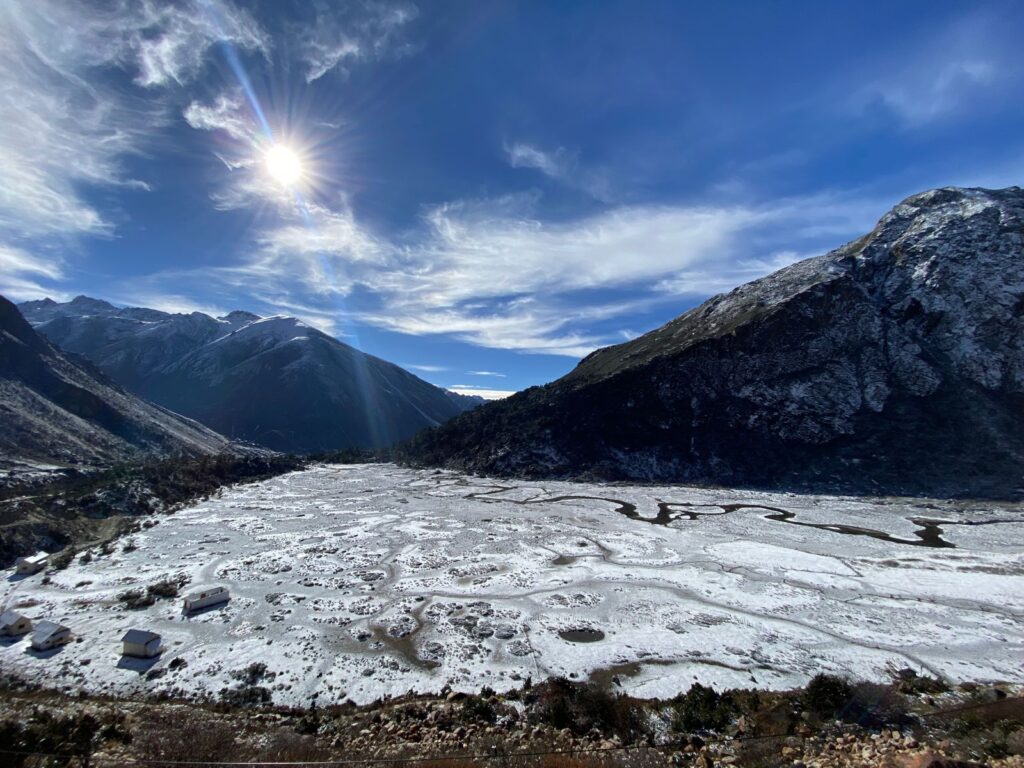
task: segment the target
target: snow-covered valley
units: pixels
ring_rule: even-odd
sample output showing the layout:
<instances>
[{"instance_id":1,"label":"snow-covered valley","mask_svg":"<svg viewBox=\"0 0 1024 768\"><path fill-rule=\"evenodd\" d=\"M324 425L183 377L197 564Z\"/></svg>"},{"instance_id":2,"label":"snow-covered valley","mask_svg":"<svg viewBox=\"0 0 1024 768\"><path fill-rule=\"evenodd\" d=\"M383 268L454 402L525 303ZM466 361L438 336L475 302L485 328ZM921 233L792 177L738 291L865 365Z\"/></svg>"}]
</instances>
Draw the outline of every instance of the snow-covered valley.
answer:
<instances>
[{"instance_id":1,"label":"snow-covered valley","mask_svg":"<svg viewBox=\"0 0 1024 768\"><path fill-rule=\"evenodd\" d=\"M876 679L901 666L956 680L1024 680L1024 507L993 504L787 495L716 489L491 480L387 465L328 465L226 490L220 497L146 522L153 524L101 553L49 575L9 576L0 583L0 607L69 625L77 640L59 650L36 654L26 638L0 641L0 672L71 690L118 694L168 693L214 697L245 682L243 671L256 662L267 665L256 682L281 704L364 702L409 691L503 689L551 675L608 680L639 696L671 696L698 681L721 687L791 688L820 670ZM168 579L189 580L183 592L220 584L231 589L228 605L183 617L179 597L130 611L117 596ZM166 650L153 662L121 657L121 635L132 627L160 632Z\"/></svg>"}]
</instances>

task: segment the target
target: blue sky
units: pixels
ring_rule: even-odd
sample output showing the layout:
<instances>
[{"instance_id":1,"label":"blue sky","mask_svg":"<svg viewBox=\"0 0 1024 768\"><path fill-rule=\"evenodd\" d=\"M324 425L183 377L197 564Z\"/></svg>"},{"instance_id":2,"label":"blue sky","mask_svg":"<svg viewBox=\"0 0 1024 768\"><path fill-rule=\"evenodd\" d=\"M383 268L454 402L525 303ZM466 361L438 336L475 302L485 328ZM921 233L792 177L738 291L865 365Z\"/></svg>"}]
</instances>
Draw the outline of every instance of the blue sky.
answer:
<instances>
[{"instance_id":1,"label":"blue sky","mask_svg":"<svg viewBox=\"0 0 1024 768\"><path fill-rule=\"evenodd\" d=\"M85 294L120 303L218 314L234 309L295 315L441 386L511 391L565 374L587 351L649 331L713 294L836 246L865 232L902 196L941 185L1019 186L1024 178L1024 4L1017 2L602 2L300 2L8 0L0 6L0 108L0 292L17 300ZM275 143L289 148L302 163L299 181L287 186L267 172L265 154Z\"/></svg>"}]
</instances>

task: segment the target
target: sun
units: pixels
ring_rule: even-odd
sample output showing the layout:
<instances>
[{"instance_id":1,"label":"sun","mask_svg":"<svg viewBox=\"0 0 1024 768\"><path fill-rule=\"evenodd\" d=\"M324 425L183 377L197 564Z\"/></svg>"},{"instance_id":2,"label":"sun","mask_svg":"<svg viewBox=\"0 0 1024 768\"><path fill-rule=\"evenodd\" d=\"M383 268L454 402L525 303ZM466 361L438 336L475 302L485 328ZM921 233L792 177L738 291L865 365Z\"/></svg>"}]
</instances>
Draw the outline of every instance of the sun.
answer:
<instances>
[{"instance_id":1,"label":"sun","mask_svg":"<svg viewBox=\"0 0 1024 768\"><path fill-rule=\"evenodd\" d=\"M302 163L298 155L290 148L281 144L275 144L266 153L265 160L268 173L276 181L285 186L292 186L301 179L303 171Z\"/></svg>"}]
</instances>

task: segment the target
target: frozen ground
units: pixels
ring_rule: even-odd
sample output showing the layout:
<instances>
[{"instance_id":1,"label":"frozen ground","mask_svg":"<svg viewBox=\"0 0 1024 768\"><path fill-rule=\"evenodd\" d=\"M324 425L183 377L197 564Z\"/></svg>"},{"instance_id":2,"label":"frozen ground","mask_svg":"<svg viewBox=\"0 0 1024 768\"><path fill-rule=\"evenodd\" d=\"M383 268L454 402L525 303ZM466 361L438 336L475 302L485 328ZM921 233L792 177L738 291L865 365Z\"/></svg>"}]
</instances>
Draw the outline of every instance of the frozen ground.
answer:
<instances>
[{"instance_id":1,"label":"frozen ground","mask_svg":"<svg viewBox=\"0 0 1024 768\"><path fill-rule=\"evenodd\" d=\"M384 465L325 466L231 489L218 498L165 517L131 538L137 549L98 556L51 575L3 579L0 606L67 623L80 640L56 652L33 654L25 640L0 644L0 669L55 686L123 694L165 691L201 696L241 685L237 673L256 661L268 665L263 684L279 703L367 702L384 694L455 689L505 688L550 675L616 679L623 688L641 696L671 696L697 680L717 686L790 687L823 670L879 679L894 664L956 679L1024 681L1024 511L1021 507L802 496L726 490L561 483L519 484ZM126 611L116 595L178 575L190 578L188 589L224 583L234 596L228 606L183 618L177 598L140 611ZM161 632L167 650L154 664L121 658L119 639L132 626Z\"/></svg>"}]
</instances>

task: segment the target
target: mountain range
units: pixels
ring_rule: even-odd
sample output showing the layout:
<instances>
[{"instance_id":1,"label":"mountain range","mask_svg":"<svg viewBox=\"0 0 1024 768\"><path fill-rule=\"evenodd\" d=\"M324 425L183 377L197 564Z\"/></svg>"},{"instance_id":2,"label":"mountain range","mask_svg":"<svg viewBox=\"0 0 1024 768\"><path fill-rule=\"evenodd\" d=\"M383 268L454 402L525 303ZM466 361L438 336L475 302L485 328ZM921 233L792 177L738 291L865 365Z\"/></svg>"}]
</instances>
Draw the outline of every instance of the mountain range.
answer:
<instances>
[{"instance_id":1,"label":"mountain range","mask_svg":"<svg viewBox=\"0 0 1024 768\"><path fill-rule=\"evenodd\" d=\"M842 489L867 493L1019 494L1024 487L1024 191L1017 187L1000 190L944 188L909 197L886 214L870 233L829 253L797 263L710 300L638 339L593 352L565 377L468 412L411 440L400 453L412 462L491 474Z\"/></svg>"},{"instance_id":2,"label":"mountain range","mask_svg":"<svg viewBox=\"0 0 1024 768\"><path fill-rule=\"evenodd\" d=\"M240 310L218 318L198 312L177 314L142 308L122 308L82 295L65 304L46 299L19 305L27 320L54 344L88 359L115 381L139 396L196 420L230 438L247 440L278 451L311 452L350 448L383 448L430 426L436 426L480 402L436 387L395 365L362 352L298 320L285 316L262 317Z\"/></svg>"},{"instance_id":3,"label":"mountain range","mask_svg":"<svg viewBox=\"0 0 1024 768\"><path fill-rule=\"evenodd\" d=\"M23 462L62 465L94 465L155 455L218 453L228 447L228 440L208 428L130 394L84 360L67 355L33 330L11 302L0 296L0 462L6 468Z\"/></svg>"}]
</instances>

